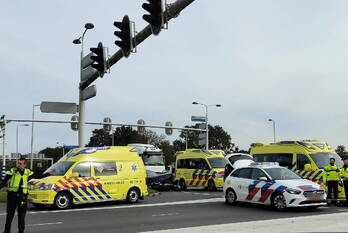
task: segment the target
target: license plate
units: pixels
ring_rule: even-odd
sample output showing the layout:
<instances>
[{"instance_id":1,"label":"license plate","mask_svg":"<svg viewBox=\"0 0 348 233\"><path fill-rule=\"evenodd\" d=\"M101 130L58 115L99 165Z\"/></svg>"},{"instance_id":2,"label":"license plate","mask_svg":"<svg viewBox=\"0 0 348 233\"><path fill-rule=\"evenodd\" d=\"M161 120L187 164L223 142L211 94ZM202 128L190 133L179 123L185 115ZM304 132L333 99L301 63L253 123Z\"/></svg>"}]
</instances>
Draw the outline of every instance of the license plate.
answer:
<instances>
[{"instance_id":1,"label":"license plate","mask_svg":"<svg viewBox=\"0 0 348 233\"><path fill-rule=\"evenodd\" d=\"M324 199L322 195L312 195L307 198L310 200L323 200Z\"/></svg>"},{"instance_id":2,"label":"license plate","mask_svg":"<svg viewBox=\"0 0 348 233\"><path fill-rule=\"evenodd\" d=\"M28 197L28 199L36 199L36 194L29 194Z\"/></svg>"}]
</instances>

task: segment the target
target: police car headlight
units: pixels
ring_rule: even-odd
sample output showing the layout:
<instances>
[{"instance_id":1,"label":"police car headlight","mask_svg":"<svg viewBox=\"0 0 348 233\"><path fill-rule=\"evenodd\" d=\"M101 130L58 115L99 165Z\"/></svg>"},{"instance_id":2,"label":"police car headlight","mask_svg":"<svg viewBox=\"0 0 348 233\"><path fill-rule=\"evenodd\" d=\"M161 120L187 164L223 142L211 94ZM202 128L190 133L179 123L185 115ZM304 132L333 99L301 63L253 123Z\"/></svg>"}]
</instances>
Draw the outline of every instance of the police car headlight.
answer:
<instances>
[{"instance_id":1,"label":"police car headlight","mask_svg":"<svg viewBox=\"0 0 348 233\"><path fill-rule=\"evenodd\" d=\"M55 184L46 184L41 186L40 185L39 190L48 190L53 189L54 185Z\"/></svg>"},{"instance_id":2,"label":"police car headlight","mask_svg":"<svg viewBox=\"0 0 348 233\"><path fill-rule=\"evenodd\" d=\"M286 191L291 194L296 194L297 195L301 194L301 191L296 189L287 188Z\"/></svg>"}]
</instances>

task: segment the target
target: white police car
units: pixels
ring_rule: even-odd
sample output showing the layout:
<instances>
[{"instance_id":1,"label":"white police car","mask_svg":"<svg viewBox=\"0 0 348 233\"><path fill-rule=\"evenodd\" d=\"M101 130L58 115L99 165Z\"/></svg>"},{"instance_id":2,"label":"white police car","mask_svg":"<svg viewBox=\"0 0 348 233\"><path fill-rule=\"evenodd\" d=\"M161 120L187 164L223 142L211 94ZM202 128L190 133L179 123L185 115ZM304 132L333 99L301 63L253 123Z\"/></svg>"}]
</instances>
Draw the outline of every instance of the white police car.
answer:
<instances>
[{"instance_id":1,"label":"white police car","mask_svg":"<svg viewBox=\"0 0 348 233\"><path fill-rule=\"evenodd\" d=\"M247 202L268 205L270 205L276 209L282 210L288 207L306 207L315 208L321 206L326 205L326 194L323 188L318 184L300 177L300 176L288 169L280 166L276 163L253 163L248 166L234 170L226 179L223 189L227 204L233 204L236 202Z\"/></svg>"}]
</instances>

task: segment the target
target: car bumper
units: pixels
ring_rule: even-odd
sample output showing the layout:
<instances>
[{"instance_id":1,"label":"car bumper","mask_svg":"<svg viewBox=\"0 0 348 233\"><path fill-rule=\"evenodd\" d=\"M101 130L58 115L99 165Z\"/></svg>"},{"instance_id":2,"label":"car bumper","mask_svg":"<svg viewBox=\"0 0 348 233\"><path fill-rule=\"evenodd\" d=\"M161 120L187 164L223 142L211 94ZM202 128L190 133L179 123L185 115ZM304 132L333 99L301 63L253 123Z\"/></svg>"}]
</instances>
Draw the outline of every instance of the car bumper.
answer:
<instances>
[{"instance_id":1,"label":"car bumper","mask_svg":"<svg viewBox=\"0 0 348 233\"><path fill-rule=\"evenodd\" d=\"M56 193L54 191L53 193L48 190L36 190L34 191L29 191L28 200L30 202L36 204L42 204L49 205L53 204L55 196Z\"/></svg>"},{"instance_id":2,"label":"car bumper","mask_svg":"<svg viewBox=\"0 0 348 233\"><path fill-rule=\"evenodd\" d=\"M326 195L324 194L318 196L312 197L307 197L302 194L300 195L289 195L286 197L287 203L287 207L302 207L319 206L323 206L327 205L326 199Z\"/></svg>"}]
</instances>

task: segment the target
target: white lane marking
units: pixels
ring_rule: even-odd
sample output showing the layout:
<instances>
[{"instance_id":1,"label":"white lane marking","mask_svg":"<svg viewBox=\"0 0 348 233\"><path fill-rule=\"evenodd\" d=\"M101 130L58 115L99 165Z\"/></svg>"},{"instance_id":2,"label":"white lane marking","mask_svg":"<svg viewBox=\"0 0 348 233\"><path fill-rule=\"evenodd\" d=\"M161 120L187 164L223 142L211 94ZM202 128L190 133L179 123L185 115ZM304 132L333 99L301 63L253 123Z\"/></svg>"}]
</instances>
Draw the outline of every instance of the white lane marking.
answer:
<instances>
[{"instance_id":1,"label":"white lane marking","mask_svg":"<svg viewBox=\"0 0 348 233\"><path fill-rule=\"evenodd\" d=\"M34 224L30 224L26 225L29 227L34 226L42 226L51 225L55 225L64 224L61 222L56 222L52 223L42 223Z\"/></svg>"},{"instance_id":2,"label":"white lane marking","mask_svg":"<svg viewBox=\"0 0 348 233\"><path fill-rule=\"evenodd\" d=\"M217 202L222 202L226 199L222 198L211 198L207 199L191 200L187 201L167 202L163 203L145 204L125 205L112 206L102 207L82 208L78 209L58 210L40 211L31 211L26 214L40 214L57 213L74 212L98 210L108 210L115 209L132 208L147 207L168 206L175 205L196 204L206 203ZM7 214L5 213L0 213L0 216L5 215Z\"/></svg>"},{"instance_id":3,"label":"white lane marking","mask_svg":"<svg viewBox=\"0 0 348 233\"><path fill-rule=\"evenodd\" d=\"M172 216L179 215L179 213L165 213L161 214L155 214L151 216L153 217L157 217Z\"/></svg>"},{"instance_id":4,"label":"white lane marking","mask_svg":"<svg viewBox=\"0 0 348 233\"><path fill-rule=\"evenodd\" d=\"M348 217L348 213L333 213L331 214L327 214L308 216L297 217L276 219L268 220L259 220L255 221L241 222L225 224L213 225L194 227L182 228L165 230L153 231L147 231L147 233L233 233L279 233L318 232L347 232L347 226L346 222Z\"/></svg>"}]
</instances>

